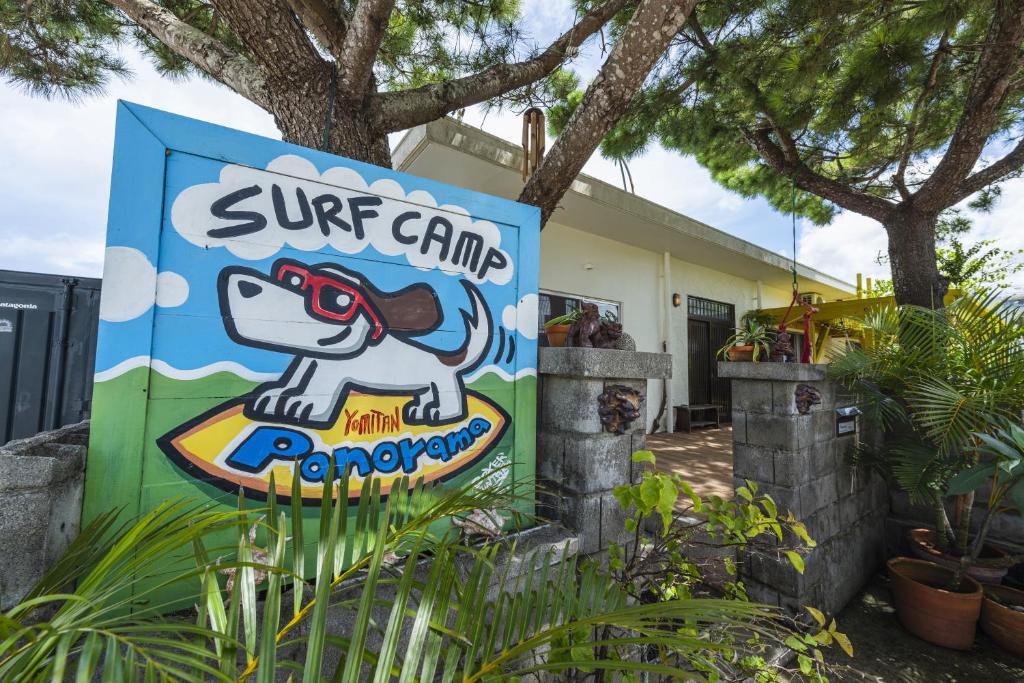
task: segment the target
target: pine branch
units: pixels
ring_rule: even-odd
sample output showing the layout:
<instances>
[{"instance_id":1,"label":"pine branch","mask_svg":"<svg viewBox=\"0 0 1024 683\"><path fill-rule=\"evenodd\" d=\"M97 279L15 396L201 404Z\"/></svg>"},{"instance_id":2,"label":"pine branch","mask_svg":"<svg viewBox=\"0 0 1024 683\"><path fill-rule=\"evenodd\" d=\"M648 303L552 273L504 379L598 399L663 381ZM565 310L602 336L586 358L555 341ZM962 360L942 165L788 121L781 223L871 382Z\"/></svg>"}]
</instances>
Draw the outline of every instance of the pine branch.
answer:
<instances>
[{"instance_id":1,"label":"pine branch","mask_svg":"<svg viewBox=\"0 0 1024 683\"><path fill-rule=\"evenodd\" d=\"M337 59L344 53L344 40L347 29L347 19L333 6L324 0L287 0L289 6L301 22L324 47Z\"/></svg>"},{"instance_id":2,"label":"pine branch","mask_svg":"<svg viewBox=\"0 0 1024 683\"><path fill-rule=\"evenodd\" d=\"M913 149L920 120L921 112L925 103L937 84L939 69L948 51L950 31L947 27L942 35L932 60L926 80L912 107L909 117L908 128L904 142L899 155L899 159L897 168L893 175L892 181L903 200L908 199L911 194L906 186L905 175Z\"/></svg>"},{"instance_id":3,"label":"pine branch","mask_svg":"<svg viewBox=\"0 0 1024 683\"><path fill-rule=\"evenodd\" d=\"M792 155L796 148L791 141L782 147L770 138L769 129L763 127L751 130L744 130L740 133L759 154L766 164L779 173L790 178L800 189L817 195L841 207L864 215L883 222L896 205L886 199L851 188L812 170L797 156ZM777 127L774 132L780 132Z\"/></svg>"},{"instance_id":4,"label":"pine branch","mask_svg":"<svg viewBox=\"0 0 1024 683\"><path fill-rule=\"evenodd\" d=\"M1024 139L1022 139L1012 150L1003 157L985 168L974 173L962 181L947 201L950 205L955 204L994 183L998 182L1019 171L1024 165Z\"/></svg>"},{"instance_id":5,"label":"pine branch","mask_svg":"<svg viewBox=\"0 0 1024 683\"><path fill-rule=\"evenodd\" d=\"M914 206L925 212L941 210L951 205L950 196L967 177L979 158L999 118L1005 96L1022 63L1020 51L1024 36L1024 2L1016 0L996 3L996 11L968 93L963 112L944 155L929 178L913 196Z\"/></svg>"},{"instance_id":6,"label":"pine branch","mask_svg":"<svg viewBox=\"0 0 1024 683\"><path fill-rule=\"evenodd\" d=\"M214 6L236 36L245 46L258 66L271 77L286 80L293 84L300 84L309 79L310 74L323 71L326 63L320 56L295 14L284 0L213 0Z\"/></svg>"},{"instance_id":7,"label":"pine branch","mask_svg":"<svg viewBox=\"0 0 1024 683\"><path fill-rule=\"evenodd\" d=\"M363 101L369 93L375 60L388 27L389 19L396 0L359 0L352 15L342 46L338 61L338 92L342 97L355 101Z\"/></svg>"},{"instance_id":8,"label":"pine branch","mask_svg":"<svg viewBox=\"0 0 1024 683\"><path fill-rule=\"evenodd\" d=\"M534 58L511 64L499 64L468 76L404 91L382 93L374 97L375 120L378 126L388 132L394 132L432 121L456 110L483 102L539 80L557 69L571 53L597 31L627 4L627 0L607 0L586 14L577 24L558 38Z\"/></svg>"},{"instance_id":9,"label":"pine branch","mask_svg":"<svg viewBox=\"0 0 1024 683\"><path fill-rule=\"evenodd\" d=\"M740 131L745 140L755 149L766 164L778 173L791 179L800 189L817 195L843 208L883 221L895 205L882 198L848 186L814 171L803 161L798 147L790 132L778 122L756 82L748 79L739 85L753 101L757 109L768 123L768 128L745 129ZM707 37L696 15L692 15L688 23L702 49L712 58L711 65L715 65L717 49ZM777 142L772 139L769 131L775 135Z\"/></svg>"},{"instance_id":10,"label":"pine branch","mask_svg":"<svg viewBox=\"0 0 1024 683\"><path fill-rule=\"evenodd\" d=\"M252 61L232 50L211 36L181 20L169 10L149 0L110 0L111 4L118 8L129 18L179 55L213 78L219 81L244 97L265 108L270 106L270 92L265 75Z\"/></svg>"},{"instance_id":11,"label":"pine branch","mask_svg":"<svg viewBox=\"0 0 1024 683\"><path fill-rule=\"evenodd\" d=\"M541 209L541 226L545 224L560 200L600 142L626 110L652 69L686 21L695 4L695 0L644 0L628 23L626 28L552 148L523 188L519 201L537 206Z\"/></svg>"}]
</instances>

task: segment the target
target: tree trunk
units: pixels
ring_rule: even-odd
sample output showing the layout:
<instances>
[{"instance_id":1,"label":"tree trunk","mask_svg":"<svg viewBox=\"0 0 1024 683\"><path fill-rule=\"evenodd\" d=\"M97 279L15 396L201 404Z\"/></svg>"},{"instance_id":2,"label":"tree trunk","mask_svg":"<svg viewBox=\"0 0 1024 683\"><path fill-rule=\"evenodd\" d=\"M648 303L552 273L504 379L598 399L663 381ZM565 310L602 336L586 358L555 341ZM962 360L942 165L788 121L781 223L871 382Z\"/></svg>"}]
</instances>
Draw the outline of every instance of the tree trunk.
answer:
<instances>
[{"instance_id":1,"label":"tree trunk","mask_svg":"<svg viewBox=\"0 0 1024 683\"><path fill-rule=\"evenodd\" d=\"M644 0L636 11L552 148L521 192L519 201L539 207L541 211L541 227L545 225L561 199L601 141L623 114L657 61L682 27L693 8L696 0Z\"/></svg>"},{"instance_id":2,"label":"tree trunk","mask_svg":"<svg viewBox=\"0 0 1024 683\"><path fill-rule=\"evenodd\" d=\"M941 308L944 304L944 297L948 289L948 280L939 274L936 256L936 234L937 214L926 214L907 207L898 207L883 223L888 235L888 245L895 297L897 304L911 304L929 308Z\"/></svg>"},{"instance_id":3,"label":"tree trunk","mask_svg":"<svg viewBox=\"0 0 1024 683\"><path fill-rule=\"evenodd\" d=\"M271 89L273 100L269 108L285 141L384 167L391 168L390 147L386 133L375 128L371 122L372 118L366 106L343 99L332 92L336 84L328 68L325 73L297 91L285 84L275 84ZM327 107L332 105L332 114L328 116Z\"/></svg>"}]
</instances>

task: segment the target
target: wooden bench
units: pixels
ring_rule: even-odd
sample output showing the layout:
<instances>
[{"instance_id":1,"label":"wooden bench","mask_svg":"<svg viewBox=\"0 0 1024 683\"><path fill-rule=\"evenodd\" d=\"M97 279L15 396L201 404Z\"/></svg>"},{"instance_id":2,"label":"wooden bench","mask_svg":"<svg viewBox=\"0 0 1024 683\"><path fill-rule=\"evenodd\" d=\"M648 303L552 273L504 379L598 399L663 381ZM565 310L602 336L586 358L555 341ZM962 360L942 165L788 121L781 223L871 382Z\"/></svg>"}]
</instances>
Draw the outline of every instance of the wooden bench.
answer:
<instances>
[{"instance_id":1,"label":"wooden bench","mask_svg":"<svg viewBox=\"0 0 1024 683\"><path fill-rule=\"evenodd\" d=\"M720 428L719 406L710 404L675 405L676 416L675 427L676 431L692 432L693 428L711 427Z\"/></svg>"}]
</instances>

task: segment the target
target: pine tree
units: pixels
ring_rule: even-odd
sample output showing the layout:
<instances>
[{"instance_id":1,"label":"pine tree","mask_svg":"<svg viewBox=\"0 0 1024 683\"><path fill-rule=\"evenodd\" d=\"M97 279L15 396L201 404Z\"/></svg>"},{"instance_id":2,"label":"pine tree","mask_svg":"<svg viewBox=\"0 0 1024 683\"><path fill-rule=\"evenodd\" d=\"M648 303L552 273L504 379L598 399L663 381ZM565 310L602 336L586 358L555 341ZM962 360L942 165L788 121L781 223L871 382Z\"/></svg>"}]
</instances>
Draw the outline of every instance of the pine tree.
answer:
<instances>
[{"instance_id":1,"label":"pine tree","mask_svg":"<svg viewBox=\"0 0 1024 683\"><path fill-rule=\"evenodd\" d=\"M949 284L936 265L936 226L941 212L1019 172L1024 164L1024 142L1019 142L1024 75L1021 70L1024 38L1024 0L735 0L700 3L652 78L601 146L605 155L626 160L653 141L696 158L720 184L747 197L762 196L780 211L790 211L795 186L797 212L819 224L827 223L838 210L853 211L879 221L887 231L896 298L902 303L940 306ZM557 124L571 112L579 96L569 95L552 118Z\"/></svg>"}]
</instances>

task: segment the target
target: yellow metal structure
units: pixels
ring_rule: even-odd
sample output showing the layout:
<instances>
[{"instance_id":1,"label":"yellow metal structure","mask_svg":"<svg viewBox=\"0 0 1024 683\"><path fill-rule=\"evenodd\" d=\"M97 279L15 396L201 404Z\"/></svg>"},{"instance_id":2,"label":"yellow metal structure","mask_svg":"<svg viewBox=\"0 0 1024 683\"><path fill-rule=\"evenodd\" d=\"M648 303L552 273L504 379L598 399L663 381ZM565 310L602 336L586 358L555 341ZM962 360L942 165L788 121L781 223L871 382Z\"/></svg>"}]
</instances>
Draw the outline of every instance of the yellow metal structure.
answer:
<instances>
[{"instance_id":1,"label":"yellow metal structure","mask_svg":"<svg viewBox=\"0 0 1024 683\"><path fill-rule=\"evenodd\" d=\"M870 297L871 279L867 279L868 289L862 288L863 277L859 273L857 277L859 297L851 299L828 302L815 305L816 312L811 315L811 343L813 351L813 362L826 362L829 348L828 339L840 339L863 343L867 342L856 323L872 310L896 305L895 296ZM762 310L766 317L770 317L775 325L787 322L787 330L792 333L803 334L802 308L779 307ZM948 305L962 294L959 290L949 290L944 299L944 303ZM842 329L842 334L833 334L837 327Z\"/></svg>"}]
</instances>

